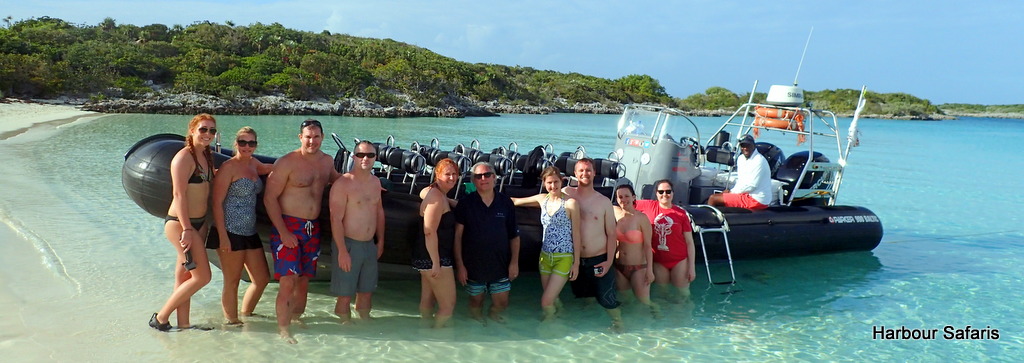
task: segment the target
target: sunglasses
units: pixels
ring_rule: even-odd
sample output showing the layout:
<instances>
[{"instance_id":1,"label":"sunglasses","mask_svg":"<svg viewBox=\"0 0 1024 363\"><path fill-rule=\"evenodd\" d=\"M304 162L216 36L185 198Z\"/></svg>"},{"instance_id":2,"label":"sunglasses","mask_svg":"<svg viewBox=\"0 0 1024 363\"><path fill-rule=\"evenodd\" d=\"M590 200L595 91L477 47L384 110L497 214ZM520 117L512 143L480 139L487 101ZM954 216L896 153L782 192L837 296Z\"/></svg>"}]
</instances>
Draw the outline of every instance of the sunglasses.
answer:
<instances>
[{"instance_id":1,"label":"sunglasses","mask_svg":"<svg viewBox=\"0 0 1024 363\"><path fill-rule=\"evenodd\" d=\"M236 143L240 146L246 146L255 148L258 144L257 140L248 141L246 140L236 139Z\"/></svg>"},{"instance_id":2,"label":"sunglasses","mask_svg":"<svg viewBox=\"0 0 1024 363\"><path fill-rule=\"evenodd\" d=\"M214 135L217 133L217 129L215 128L200 127L199 126L198 131L202 134L211 133L209 134Z\"/></svg>"},{"instance_id":3,"label":"sunglasses","mask_svg":"<svg viewBox=\"0 0 1024 363\"><path fill-rule=\"evenodd\" d=\"M657 193L662 195L667 194L672 194L673 192L673 190L657 190Z\"/></svg>"},{"instance_id":4,"label":"sunglasses","mask_svg":"<svg viewBox=\"0 0 1024 363\"><path fill-rule=\"evenodd\" d=\"M480 180L494 176L496 174L493 172L487 172L483 173L478 173L480 174L474 173L473 175L475 179Z\"/></svg>"},{"instance_id":5,"label":"sunglasses","mask_svg":"<svg viewBox=\"0 0 1024 363\"><path fill-rule=\"evenodd\" d=\"M358 152L353 154L355 158L374 158L378 155L377 154L372 152Z\"/></svg>"},{"instance_id":6,"label":"sunglasses","mask_svg":"<svg viewBox=\"0 0 1024 363\"><path fill-rule=\"evenodd\" d=\"M300 128L305 128L309 126L315 126L322 129L322 126L320 122L316 120L309 119L304 121L300 124Z\"/></svg>"}]
</instances>

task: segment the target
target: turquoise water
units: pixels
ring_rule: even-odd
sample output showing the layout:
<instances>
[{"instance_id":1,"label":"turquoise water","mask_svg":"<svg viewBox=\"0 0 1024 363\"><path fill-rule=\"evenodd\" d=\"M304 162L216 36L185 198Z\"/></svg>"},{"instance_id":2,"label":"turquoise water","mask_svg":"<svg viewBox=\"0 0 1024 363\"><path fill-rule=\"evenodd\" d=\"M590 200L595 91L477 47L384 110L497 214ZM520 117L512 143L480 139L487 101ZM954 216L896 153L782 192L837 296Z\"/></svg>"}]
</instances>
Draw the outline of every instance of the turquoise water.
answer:
<instances>
[{"instance_id":1,"label":"turquoise water","mask_svg":"<svg viewBox=\"0 0 1024 363\"><path fill-rule=\"evenodd\" d=\"M27 315L26 324L54 332L65 348L54 349L48 357L59 360L258 360L354 358L380 360L532 361L745 360L937 360L1010 359L1024 354L1024 320L1020 311L1024 234L1018 208L1024 201L1018 189L1024 176L1024 164L1014 151L1024 134L1023 120L971 119L936 122L861 120L862 142L851 157L839 202L868 207L878 214L886 229L882 243L875 251L736 263L739 284L732 287L708 284L701 265L689 304L664 303L665 318L656 321L635 303L625 307L627 334L610 334L603 310L594 303L573 300L565 290L568 312L555 324L539 326L539 284L534 274L515 281L509 324L482 326L466 317L465 296L461 295L453 329L421 329L417 317L419 280L384 280L375 296L375 321L346 328L333 322L333 298L326 295L326 286L313 286L304 326L294 329L299 346L280 344L272 316L276 286L269 287L253 318L242 328L220 328L220 274L193 299L193 322L219 326L212 332L158 333L144 325L151 313L166 300L172 281L173 251L161 234L161 221L143 212L126 197L120 185L120 170L126 148L143 137L160 132L182 133L188 117L159 115L115 115L53 128L43 127L0 142L0 160L6 172L0 192L0 218L26 239L6 242L31 245L37 259L67 293L33 302L46 316ZM584 145L591 156L604 157L611 149L617 115L505 115L499 118L435 119L370 119L319 117L328 132L337 132L351 148L353 136L381 142L391 133L402 148L438 136L442 149L477 139L486 150L517 140L523 150L549 141L560 152ZM229 135L245 124L260 131L260 154L277 155L296 148L299 116L220 116L218 128ZM872 340L873 326L939 329L939 340ZM999 329L999 340L942 340L946 326ZM82 318L86 327L64 330L62 321ZM795 151L793 139L772 140L786 152ZM710 133L721 119L696 118ZM324 151L332 154L337 148L325 141Z\"/></svg>"}]
</instances>

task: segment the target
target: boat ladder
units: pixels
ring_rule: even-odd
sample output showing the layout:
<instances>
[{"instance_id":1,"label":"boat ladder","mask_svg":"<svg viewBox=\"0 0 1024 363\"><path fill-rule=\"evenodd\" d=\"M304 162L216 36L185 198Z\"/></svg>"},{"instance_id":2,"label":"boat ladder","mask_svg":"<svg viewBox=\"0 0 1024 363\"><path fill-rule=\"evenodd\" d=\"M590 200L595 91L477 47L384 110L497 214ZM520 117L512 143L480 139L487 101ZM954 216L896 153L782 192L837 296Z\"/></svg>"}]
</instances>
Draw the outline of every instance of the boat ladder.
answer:
<instances>
[{"instance_id":1,"label":"boat ladder","mask_svg":"<svg viewBox=\"0 0 1024 363\"><path fill-rule=\"evenodd\" d=\"M716 285L735 284L736 280L728 237L728 233L730 230L728 223L723 213L718 209L709 205L695 205L695 207L706 208L712 211L720 223L718 227L703 227L695 223L693 217L687 213L691 221L693 231L697 233L699 237L702 251L704 256L704 261L709 282ZM706 244L704 236L707 233L721 233L722 235L731 274L731 280L727 281L719 281L717 282L712 279L708 254L705 245Z\"/></svg>"}]
</instances>

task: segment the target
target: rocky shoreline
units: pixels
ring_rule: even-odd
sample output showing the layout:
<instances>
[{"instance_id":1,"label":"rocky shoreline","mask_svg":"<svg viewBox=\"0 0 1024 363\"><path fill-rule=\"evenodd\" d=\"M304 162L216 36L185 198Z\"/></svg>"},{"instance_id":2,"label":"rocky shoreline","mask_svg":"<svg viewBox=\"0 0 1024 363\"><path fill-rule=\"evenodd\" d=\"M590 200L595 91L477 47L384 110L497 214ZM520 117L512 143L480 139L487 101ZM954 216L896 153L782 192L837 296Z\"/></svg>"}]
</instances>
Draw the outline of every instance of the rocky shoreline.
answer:
<instances>
[{"instance_id":1,"label":"rocky shoreline","mask_svg":"<svg viewBox=\"0 0 1024 363\"><path fill-rule=\"evenodd\" d=\"M989 118L1019 119L1024 119L1024 113L978 113L956 112L948 112L947 115L954 118L959 117L966 117Z\"/></svg>"},{"instance_id":2,"label":"rocky shoreline","mask_svg":"<svg viewBox=\"0 0 1024 363\"><path fill-rule=\"evenodd\" d=\"M555 100L554 106L542 106L501 103L496 101L479 102L463 99L446 99L446 107L417 107L412 102L396 107L384 107L363 99L351 98L334 101L303 101L275 95L236 99L226 99L198 93L167 93L161 92L148 94L138 99L115 98L98 100L88 100L81 98L60 97L55 99L35 99L30 102L49 104L61 104L78 106L81 110L108 113L190 114L205 113L229 115L326 115L383 118L414 117L433 117L454 118L488 116L498 116L503 113L510 114L544 114L561 113L620 114L624 108L621 104L589 103L570 104L563 99ZM906 120L951 120L960 117L979 117L1024 119L1024 114L1012 113L1005 114L989 113L978 114L970 113L951 113L909 116L883 115L878 114L862 115L862 118ZM734 110L695 110L686 112L688 116L709 117L731 116ZM851 114L836 114L840 117L853 117Z\"/></svg>"},{"instance_id":3,"label":"rocky shoreline","mask_svg":"<svg viewBox=\"0 0 1024 363\"><path fill-rule=\"evenodd\" d=\"M152 93L138 99L115 98L98 100L86 100L62 98L66 103L80 105L83 110L107 113L190 114L203 113L241 115L326 115L385 118L408 117L435 117L454 118L484 116L497 116L501 113L528 114L571 113L612 114L622 113L622 105L609 106L599 103L574 104L570 105L564 102L557 106L539 106L504 104L496 102L478 102L462 99L446 99L444 107L419 107L410 102L398 107L384 107L363 99L351 98L334 101L303 101L275 95L236 99L226 99L203 94L191 93L172 94L168 93Z\"/></svg>"}]
</instances>

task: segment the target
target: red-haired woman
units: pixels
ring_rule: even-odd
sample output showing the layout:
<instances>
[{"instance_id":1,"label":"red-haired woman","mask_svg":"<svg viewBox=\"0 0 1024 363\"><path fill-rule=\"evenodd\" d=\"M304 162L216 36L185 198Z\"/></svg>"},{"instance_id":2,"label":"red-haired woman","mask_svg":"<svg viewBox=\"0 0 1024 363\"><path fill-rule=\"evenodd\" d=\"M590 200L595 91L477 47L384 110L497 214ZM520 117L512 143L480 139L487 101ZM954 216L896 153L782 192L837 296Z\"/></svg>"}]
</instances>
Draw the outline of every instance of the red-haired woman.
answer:
<instances>
[{"instance_id":1,"label":"red-haired woman","mask_svg":"<svg viewBox=\"0 0 1024 363\"><path fill-rule=\"evenodd\" d=\"M419 309L423 319L434 318L433 328L444 327L453 314L456 297L456 288L453 267L454 247L455 217L446 194L454 187L460 176L458 165L450 159L446 158L439 161L434 168L434 182L420 192L421 202L420 211L423 232L419 241L414 247L412 265L421 273L421 300ZM435 301L437 305L436 315L434 311Z\"/></svg>"},{"instance_id":2,"label":"red-haired woman","mask_svg":"<svg viewBox=\"0 0 1024 363\"><path fill-rule=\"evenodd\" d=\"M171 327L169 320L171 313L175 311L179 330L191 328L189 321L190 298L211 280L211 272L209 262L203 247L209 227L205 225L208 209L208 203L214 171L210 145L216 134L216 121L210 114L199 114L189 121L185 147L173 157L170 168L173 198L166 216L164 226L165 236L176 250L175 281L173 292L163 307L151 317L149 325L160 331L169 331Z\"/></svg>"}]
</instances>

